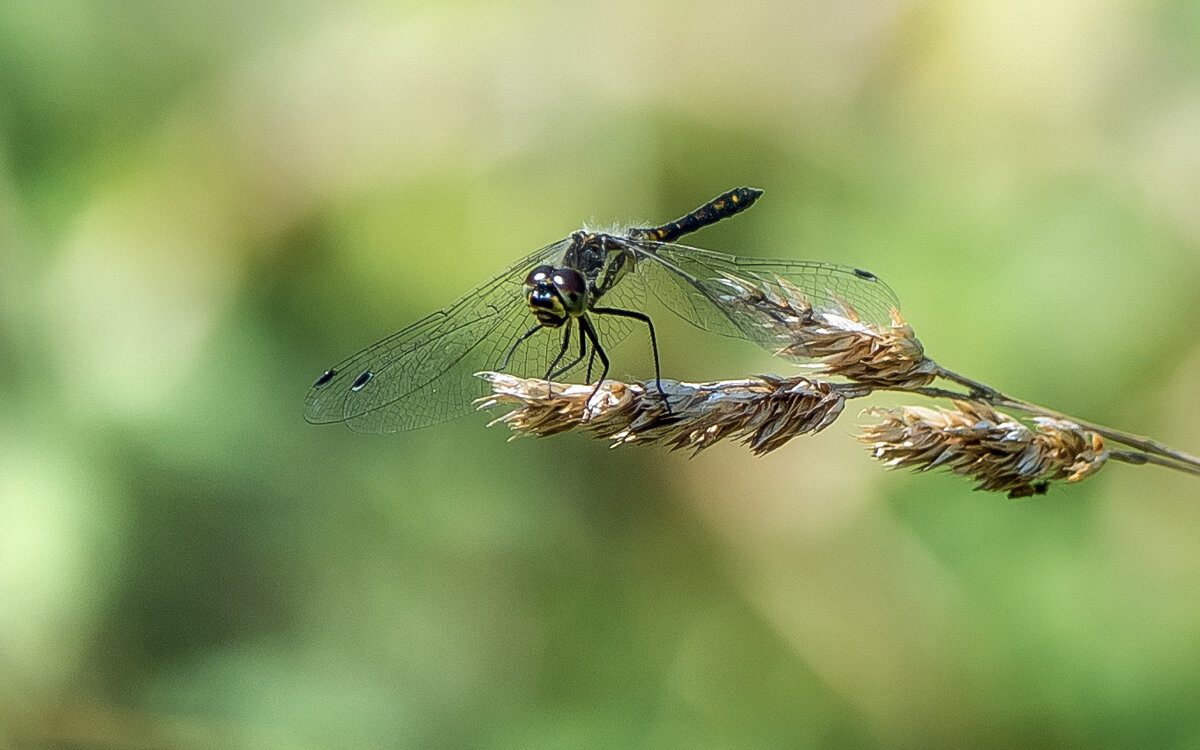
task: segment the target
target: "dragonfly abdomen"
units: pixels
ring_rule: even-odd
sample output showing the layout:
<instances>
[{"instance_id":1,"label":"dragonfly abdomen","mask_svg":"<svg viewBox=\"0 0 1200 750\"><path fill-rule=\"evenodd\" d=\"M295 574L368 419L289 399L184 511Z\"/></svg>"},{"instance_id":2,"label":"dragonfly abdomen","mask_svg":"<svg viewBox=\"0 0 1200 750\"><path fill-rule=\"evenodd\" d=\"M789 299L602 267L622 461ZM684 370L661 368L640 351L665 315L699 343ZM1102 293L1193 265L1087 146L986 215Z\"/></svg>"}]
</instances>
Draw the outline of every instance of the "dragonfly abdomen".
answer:
<instances>
[{"instance_id":1,"label":"dragonfly abdomen","mask_svg":"<svg viewBox=\"0 0 1200 750\"><path fill-rule=\"evenodd\" d=\"M642 239L658 242L673 242L680 237L734 215L750 207L762 194L762 190L746 187L741 187L726 192L677 220L655 228L643 228L630 230L629 235L635 239Z\"/></svg>"}]
</instances>

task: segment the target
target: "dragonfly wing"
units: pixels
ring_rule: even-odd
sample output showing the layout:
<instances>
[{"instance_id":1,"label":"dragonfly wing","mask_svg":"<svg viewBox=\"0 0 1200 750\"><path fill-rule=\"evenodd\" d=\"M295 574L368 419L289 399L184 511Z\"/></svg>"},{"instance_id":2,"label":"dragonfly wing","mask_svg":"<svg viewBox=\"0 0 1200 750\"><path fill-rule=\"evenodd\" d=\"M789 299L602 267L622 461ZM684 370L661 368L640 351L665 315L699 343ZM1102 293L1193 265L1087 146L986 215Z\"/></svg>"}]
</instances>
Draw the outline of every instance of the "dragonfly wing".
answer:
<instances>
[{"instance_id":1,"label":"dragonfly wing","mask_svg":"<svg viewBox=\"0 0 1200 750\"><path fill-rule=\"evenodd\" d=\"M559 262L570 240L563 240L529 255L447 307L378 342L331 368L310 390L305 401L305 418L312 423L346 422L352 429L364 432L395 432L433 425L465 414L472 409L472 401L488 391L487 383L473 376L476 372L498 368L521 335L536 324L524 300L524 282L530 270L539 265ZM505 371L524 377L542 377L562 345L562 331L544 330L518 345Z\"/></svg>"},{"instance_id":2,"label":"dragonfly wing","mask_svg":"<svg viewBox=\"0 0 1200 750\"><path fill-rule=\"evenodd\" d=\"M682 317L702 329L724 335L749 339L773 351L781 344L774 331L743 308L730 305L725 300L737 290L726 281L734 278L778 289L778 279L782 278L802 291L815 310L845 314L844 302L853 308L861 320L885 327L891 325L891 310L900 307L895 294L882 280L860 269L815 261L767 259L737 256L679 245L649 243L640 248L638 269L661 302Z\"/></svg>"}]
</instances>

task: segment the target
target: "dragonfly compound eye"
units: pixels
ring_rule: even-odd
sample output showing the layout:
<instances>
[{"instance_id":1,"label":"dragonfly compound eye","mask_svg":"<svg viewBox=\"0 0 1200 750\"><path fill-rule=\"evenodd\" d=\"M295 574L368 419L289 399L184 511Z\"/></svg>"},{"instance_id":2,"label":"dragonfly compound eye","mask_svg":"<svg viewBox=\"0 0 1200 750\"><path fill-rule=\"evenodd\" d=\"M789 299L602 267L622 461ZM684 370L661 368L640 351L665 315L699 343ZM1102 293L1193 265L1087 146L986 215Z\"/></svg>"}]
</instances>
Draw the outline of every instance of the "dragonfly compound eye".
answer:
<instances>
[{"instance_id":1,"label":"dragonfly compound eye","mask_svg":"<svg viewBox=\"0 0 1200 750\"><path fill-rule=\"evenodd\" d=\"M574 269L557 269L552 278L555 287L568 310L582 312L586 307L587 285L583 275Z\"/></svg>"},{"instance_id":2,"label":"dragonfly compound eye","mask_svg":"<svg viewBox=\"0 0 1200 750\"><path fill-rule=\"evenodd\" d=\"M542 265L533 269L526 278L525 285L531 287L536 286L544 282L552 276L555 272L554 267L549 265Z\"/></svg>"},{"instance_id":3,"label":"dragonfly compound eye","mask_svg":"<svg viewBox=\"0 0 1200 750\"><path fill-rule=\"evenodd\" d=\"M563 324L570 316L562 295L556 288L552 276L556 272L551 266L540 267L529 274L526 281L527 286L526 301L532 313L541 325L554 328Z\"/></svg>"}]
</instances>

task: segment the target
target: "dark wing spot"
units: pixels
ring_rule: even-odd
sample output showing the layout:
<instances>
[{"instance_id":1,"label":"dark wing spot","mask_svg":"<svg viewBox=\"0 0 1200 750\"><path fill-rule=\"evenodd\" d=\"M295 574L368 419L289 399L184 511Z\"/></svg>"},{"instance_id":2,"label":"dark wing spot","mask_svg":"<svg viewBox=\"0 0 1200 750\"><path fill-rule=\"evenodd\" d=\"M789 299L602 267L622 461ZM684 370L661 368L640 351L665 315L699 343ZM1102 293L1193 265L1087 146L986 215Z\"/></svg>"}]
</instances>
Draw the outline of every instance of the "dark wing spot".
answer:
<instances>
[{"instance_id":1,"label":"dark wing spot","mask_svg":"<svg viewBox=\"0 0 1200 750\"><path fill-rule=\"evenodd\" d=\"M878 277L874 274L868 271L861 269L855 268L853 271L855 275L866 280L871 281L878 281Z\"/></svg>"},{"instance_id":2,"label":"dark wing spot","mask_svg":"<svg viewBox=\"0 0 1200 750\"><path fill-rule=\"evenodd\" d=\"M356 392L360 390L373 378L374 373L368 370L358 376L351 386L351 390Z\"/></svg>"},{"instance_id":3,"label":"dark wing spot","mask_svg":"<svg viewBox=\"0 0 1200 750\"><path fill-rule=\"evenodd\" d=\"M327 369L316 381L313 386L315 388L323 386L332 380L334 376L336 376L338 371L335 369Z\"/></svg>"}]
</instances>

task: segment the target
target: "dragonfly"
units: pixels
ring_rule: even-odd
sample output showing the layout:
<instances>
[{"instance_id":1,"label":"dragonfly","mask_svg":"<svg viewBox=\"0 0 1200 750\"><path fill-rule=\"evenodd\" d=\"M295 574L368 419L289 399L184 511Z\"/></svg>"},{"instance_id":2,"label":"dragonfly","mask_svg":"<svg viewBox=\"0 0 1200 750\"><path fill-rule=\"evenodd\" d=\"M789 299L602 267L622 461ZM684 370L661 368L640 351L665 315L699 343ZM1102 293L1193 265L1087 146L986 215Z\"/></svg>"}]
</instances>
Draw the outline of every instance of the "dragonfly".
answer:
<instances>
[{"instance_id":1,"label":"dragonfly","mask_svg":"<svg viewBox=\"0 0 1200 750\"><path fill-rule=\"evenodd\" d=\"M727 304L730 279L775 282L782 278L803 292L815 310L843 311L847 302L864 321L887 325L899 303L891 289L875 275L862 269L814 261L743 257L677 244L674 240L750 208L763 191L742 186L728 191L678 219L660 226L607 233L583 229L528 255L450 304L322 372L308 392L304 418L313 424L344 423L356 431L382 433L411 430L437 424L466 414L490 386L475 374L490 369L550 381L584 369L589 383L596 359L600 359L600 384L611 369L607 350L641 324L648 331L654 359L656 382L662 395L657 334L651 317L643 311L648 291L668 309L704 331L750 340L773 352L781 346L776 334L743 309Z\"/></svg>"}]
</instances>

